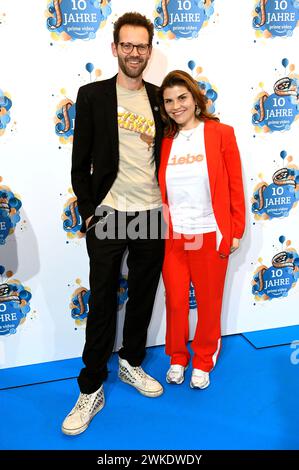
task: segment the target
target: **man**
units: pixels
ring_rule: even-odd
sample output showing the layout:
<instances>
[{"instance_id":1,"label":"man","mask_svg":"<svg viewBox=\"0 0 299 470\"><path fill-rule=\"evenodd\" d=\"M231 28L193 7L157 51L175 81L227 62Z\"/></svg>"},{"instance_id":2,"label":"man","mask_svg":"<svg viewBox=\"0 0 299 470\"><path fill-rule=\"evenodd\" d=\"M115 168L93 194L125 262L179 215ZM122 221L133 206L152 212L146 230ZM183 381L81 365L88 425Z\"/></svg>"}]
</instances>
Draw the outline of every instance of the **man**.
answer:
<instances>
[{"instance_id":1,"label":"man","mask_svg":"<svg viewBox=\"0 0 299 470\"><path fill-rule=\"evenodd\" d=\"M86 227L86 240L90 263L90 290L89 311L86 329L86 341L83 353L84 366L78 378L80 393L78 401L63 423L62 430L65 434L74 435L79 434L87 428L91 420L104 406L104 396L103 383L108 375L107 362L113 350L116 330L117 296L120 267L124 253L128 248L128 299L123 334L123 346L119 352L119 378L134 387L142 394L149 397L155 397L164 393L161 384L145 373L140 366L144 358L147 333L159 280L164 252L164 245L161 235L151 238L147 227L145 236L130 236L129 225L139 226L140 230L151 220L160 220L161 210L161 198L157 180L162 129L156 97L156 87L142 80L142 74L152 53L153 24L139 13L125 13L114 25L113 55L118 58L118 74L111 79L86 85L79 89L76 106L76 117L72 161L72 185L77 197L79 210Z\"/></svg>"}]
</instances>

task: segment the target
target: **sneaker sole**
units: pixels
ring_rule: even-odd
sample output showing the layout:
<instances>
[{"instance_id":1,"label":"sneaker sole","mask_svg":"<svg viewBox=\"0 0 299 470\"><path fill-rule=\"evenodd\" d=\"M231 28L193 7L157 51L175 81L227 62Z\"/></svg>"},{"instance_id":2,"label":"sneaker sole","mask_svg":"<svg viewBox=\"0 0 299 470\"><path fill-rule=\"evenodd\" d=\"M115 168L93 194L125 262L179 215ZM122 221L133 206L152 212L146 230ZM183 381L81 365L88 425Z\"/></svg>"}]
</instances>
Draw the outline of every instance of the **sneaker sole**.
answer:
<instances>
[{"instance_id":1,"label":"sneaker sole","mask_svg":"<svg viewBox=\"0 0 299 470\"><path fill-rule=\"evenodd\" d=\"M67 435L71 435L71 436L80 434L84 432L88 427L90 424L92 420L103 408L105 404L105 400L104 399L102 404L94 414L91 418L88 423L87 423L83 426L79 428L72 430L63 427L63 424L61 428L61 429L64 434Z\"/></svg>"},{"instance_id":2,"label":"sneaker sole","mask_svg":"<svg viewBox=\"0 0 299 470\"><path fill-rule=\"evenodd\" d=\"M166 381L168 384L172 384L179 385L183 383L184 381L184 376L180 381L176 381L168 379L168 377L166 377Z\"/></svg>"},{"instance_id":3,"label":"sneaker sole","mask_svg":"<svg viewBox=\"0 0 299 470\"><path fill-rule=\"evenodd\" d=\"M140 392L143 396L150 397L154 398L162 395L164 390L163 391L163 387L158 391L153 392L149 392L139 388L135 385L128 381L124 378L120 376L119 375L119 379L123 382L129 385L130 385Z\"/></svg>"},{"instance_id":4,"label":"sneaker sole","mask_svg":"<svg viewBox=\"0 0 299 470\"><path fill-rule=\"evenodd\" d=\"M200 387L198 386L193 385L192 381L191 383L190 381L190 387L193 389L198 389L202 390L206 388L210 385L210 384L209 380L208 383Z\"/></svg>"}]
</instances>

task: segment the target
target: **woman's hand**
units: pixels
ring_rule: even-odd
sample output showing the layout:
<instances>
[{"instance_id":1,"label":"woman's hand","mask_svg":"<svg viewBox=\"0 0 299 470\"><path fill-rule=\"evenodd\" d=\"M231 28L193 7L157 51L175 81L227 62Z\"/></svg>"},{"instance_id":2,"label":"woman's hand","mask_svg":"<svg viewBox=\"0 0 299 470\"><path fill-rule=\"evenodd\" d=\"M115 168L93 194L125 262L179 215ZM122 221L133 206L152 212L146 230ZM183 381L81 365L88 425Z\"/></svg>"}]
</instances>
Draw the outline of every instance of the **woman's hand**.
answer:
<instances>
[{"instance_id":1,"label":"woman's hand","mask_svg":"<svg viewBox=\"0 0 299 470\"><path fill-rule=\"evenodd\" d=\"M232 253L238 249L240 244L240 239L236 238L233 238L232 243L232 245L230 249L230 253Z\"/></svg>"}]
</instances>

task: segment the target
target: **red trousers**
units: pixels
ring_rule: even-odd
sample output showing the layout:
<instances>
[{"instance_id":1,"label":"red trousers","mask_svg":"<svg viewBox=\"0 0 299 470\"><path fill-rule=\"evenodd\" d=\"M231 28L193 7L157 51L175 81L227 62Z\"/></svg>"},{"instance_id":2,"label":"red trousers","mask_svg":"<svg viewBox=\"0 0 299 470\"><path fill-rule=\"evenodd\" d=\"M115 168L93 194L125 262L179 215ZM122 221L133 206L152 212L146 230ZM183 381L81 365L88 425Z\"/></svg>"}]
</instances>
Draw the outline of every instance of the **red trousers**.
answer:
<instances>
[{"instance_id":1,"label":"red trousers","mask_svg":"<svg viewBox=\"0 0 299 470\"><path fill-rule=\"evenodd\" d=\"M197 248L190 240L190 236L180 235L181 239L166 239L166 249L163 270L163 278L166 291L166 354L171 355L171 364L178 364L185 366L189 363L190 355L187 346L189 339L189 300L190 280L194 287L197 306L197 324L194 338L191 346L194 353L192 363L193 367L208 372L214 367L220 350L221 340L221 314L223 290L228 261L228 257L222 259L216 249L216 231L201 235L194 235L197 239Z\"/></svg>"}]
</instances>

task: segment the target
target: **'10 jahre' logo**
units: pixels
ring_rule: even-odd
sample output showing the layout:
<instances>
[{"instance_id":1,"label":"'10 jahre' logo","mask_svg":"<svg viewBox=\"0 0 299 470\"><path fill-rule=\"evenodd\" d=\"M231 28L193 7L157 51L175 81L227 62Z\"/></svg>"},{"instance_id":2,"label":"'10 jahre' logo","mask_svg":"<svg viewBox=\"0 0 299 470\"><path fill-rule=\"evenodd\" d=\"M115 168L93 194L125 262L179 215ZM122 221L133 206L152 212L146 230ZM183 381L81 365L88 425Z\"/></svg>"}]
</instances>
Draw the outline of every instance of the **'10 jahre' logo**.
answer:
<instances>
[{"instance_id":1,"label":"'10 jahre' logo","mask_svg":"<svg viewBox=\"0 0 299 470\"><path fill-rule=\"evenodd\" d=\"M59 102L57 106L55 121L55 132L59 139L62 144L72 143L73 139L75 119L75 110L76 112L75 103L71 99L66 98Z\"/></svg>"},{"instance_id":2,"label":"'10 jahre' logo","mask_svg":"<svg viewBox=\"0 0 299 470\"><path fill-rule=\"evenodd\" d=\"M287 217L290 211L299 200L299 170L297 166L292 163L293 158L289 155L287 165L275 171L272 177L272 183L268 185L264 180L255 187L252 202L252 211L254 214L256 220L263 219L265 220L274 218ZM280 157L284 160L288 154L284 150L280 152Z\"/></svg>"},{"instance_id":3,"label":"'10 jahre' logo","mask_svg":"<svg viewBox=\"0 0 299 470\"><path fill-rule=\"evenodd\" d=\"M258 267L254 274L252 284L252 292L254 295L256 300L270 300L274 298L287 297L289 290L296 285L299 275L299 256L295 249L290 247L291 242L289 239L286 243L286 248L274 255L272 259L272 266L268 268L268 267L262 264L262 258L258 259L262 265ZM283 235L279 237L279 242L283 245L286 239Z\"/></svg>"},{"instance_id":4,"label":"'10 jahre' logo","mask_svg":"<svg viewBox=\"0 0 299 470\"><path fill-rule=\"evenodd\" d=\"M75 290L72 295L70 307L71 311L71 316L75 321L76 325L80 326L85 325L88 316L89 310L89 306L90 290L84 287L80 287ZM119 278L119 283L118 287L117 296L118 309L121 309L125 303L128 297L128 288L127 275L120 273ZM79 278L75 283L80 284Z\"/></svg>"},{"instance_id":5,"label":"'10 jahre' logo","mask_svg":"<svg viewBox=\"0 0 299 470\"><path fill-rule=\"evenodd\" d=\"M257 131L261 130L265 132L268 132L289 130L294 120L298 119L299 113L299 76L293 72L294 68L294 65L290 65L290 70L292 73L276 81L274 85L274 93L269 95L266 91L262 91L256 98L253 111L252 122L254 124ZM286 58L282 60L282 65L286 68L290 62ZM263 83L259 86L263 87Z\"/></svg>"},{"instance_id":6,"label":"'10 jahre' logo","mask_svg":"<svg viewBox=\"0 0 299 470\"><path fill-rule=\"evenodd\" d=\"M80 230L82 226L82 219L79 213L78 207L77 198L73 195L65 204L62 217L63 223L63 228L67 234L67 238L82 238L84 235ZM72 189L70 189L69 192L72 193Z\"/></svg>"},{"instance_id":7,"label":"'10 jahre' logo","mask_svg":"<svg viewBox=\"0 0 299 470\"><path fill-rule=\"evenodd\" d=\"M82 325L80 324L85 323L88 315L89 309L88 303L90 295L90 291L84 287L80 287L75 290L72 296L70 307L71 309L71 316L75 321L76 325Z\"/></svg>"},{"instance_id":8,"label":"'10 jahre' logo","mask_svg":"<svg viewBox=\"0 0 299 470\"><path fill-rule=\"evenodd\" d=\"M4 266L0 266L0 335L4 335L15 334L19 325L25 322L27 315L30 310L30 306L29 302L32 296L28 288L23 286L20 281L13 279L8 279L12 277L13 273L10 271L5 272ZM6 274L6 279L2 278L4 273Z\"/></svg>"},{"instance_id":9,"label":"'10 jahre' logo","mask_svg":"<svg viewBox=\"0 0 299 470\"><path fill-rule=\"evenodd\" d=\"M267 38L272 37L288 37L292 35L293 31L298 24L299 16L299 4L298 0L256 0L256 4L253 21L253 26L258 36L263 36Z\"/></svg>"},{"instance_id":10,"label":"'10 jahre' logo","mask_svg":"<svg viewBox=\"0 0 299 470\"><path fill-rule=\"evenodd\" d=\"M19 222L21 217L19 212L22 204L19 198L11 191L9 187L0 185L0 245L4 245L6 241L7 237L13 233L17 223Z\"/></svg>"},{"instance_id":11,"label":"'10 jahre' logo","mask_svg":"<svg viewBox=\"0 0 299 470\"><path fill-rule=\"evenodd\" d=\"M100 26L103 25L107 18L111 13L110 0L52 0L48 2L47 23L47 28L51 32L54 39L70 40L83 39L93 39L96 37L96 33Z\"/></svg>"},{"instance_id":12,"label":"'10 jahre' logo","mask_svg":"<svg viewBox=\"0 0 299 470\"><path fill-rule=\"evenodd\" d=\"M64 97L58 104L56 108L55 123L55 132L59 139L60 143L65 144L72 143L73 139L74 129L75 125L76 107L76 103L71 99L66 96L66 91L63 87L60 91ZM94 65L90 62L85 64L85 70L89 73L90 81L96 81L100 77L102 73L100 69L95 69ZM92 76L93 73L94 79Z\"/></svg>"},{"instance_id":13,"label":"'10 jahre' logo","mask_svg":"<svg viewBox=\"0 0 299 470\"><path fill-rule=\"evenodd\" d=\"M154 24L156 29L159 31L159 36L169 38L167 39L192 38L197 37L201 28L206 25L208 21L214 12L213 4L215 0L158 0L156 3L156 8Z\"/></svg>"}]
</instances>

